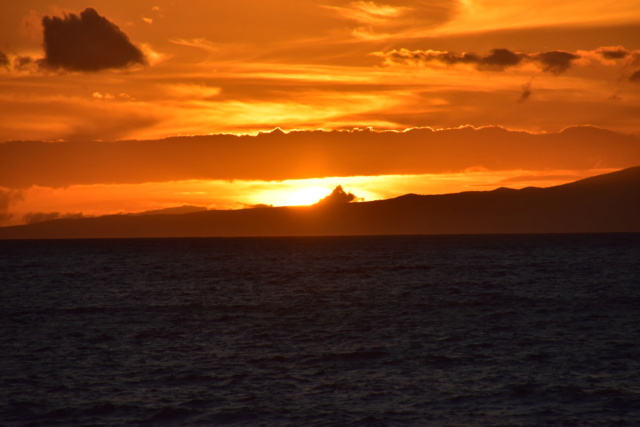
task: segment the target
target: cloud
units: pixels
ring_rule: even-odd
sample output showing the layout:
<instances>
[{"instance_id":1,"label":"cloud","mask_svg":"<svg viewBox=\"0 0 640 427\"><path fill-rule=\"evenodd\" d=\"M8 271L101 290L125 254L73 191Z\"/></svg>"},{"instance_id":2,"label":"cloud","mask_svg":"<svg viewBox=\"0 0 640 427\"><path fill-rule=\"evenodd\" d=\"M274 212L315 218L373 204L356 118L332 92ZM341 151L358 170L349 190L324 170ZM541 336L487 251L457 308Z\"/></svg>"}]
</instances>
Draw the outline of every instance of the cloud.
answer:
<instances>
[{"instance_id":1,"label":"cloud","mask_svg":"<svg viewBox=\"0 0 640 427\"><path fill-rule=\"evenodd\" d=\"M424 51L421 50L411 51L407 49L400 49L387 52L375 52L374 55L382 57L391 62L415 62L426 63L434 61L443 63L448 65L463 64L476 64L480 62L481 57L472 53L467 53L459 54L452 52L428 50Z\"/></svg>"},{"instance_id":2,"label":"cloud","mask_svg":"<svg viewBox=\"0 0 640 427\"><path fill-rule=\"evenodd\" d=\"M520 96L518 100L518 103L522 103L527 101L531 95L531 91L532 81L529 81L522 86L522 91Z\"/></svg>"},{"instance_id":3,"label":"cloud","mask_svg":"<svg viewBox=\"0 0 640 427\"><path fill-rule=\"evenodd\" d=\"M547 52L543 52L529 58L536 60L543 65L543 71L558 74L562 73L568 70L571 66L572 61L580 58L580 56L569 52L561 51L551 51Z\"/></svg>"},{"instance_id":4,"label":"cloud","mask_svg":"<svg viewBox=\"0 0 640 427\"><path fill-rule=\"evenodd\" d=\"M170 42L177 45L191 47L201 49L207 52L212 53L218 53L220 49L220 46L204 38L195 38L189 39L178 38L174 39L170 39Z\"/></svg>"},{"instance_id":5,"label":"cloud","mask_svg":"<svg viewBox=\"0 0 640 427\"><path fill-rule=\"evenodd\" d=\"M364 24L371 25L376 24L383 25L395 22L401 17L412 11L412 8L401 6L395 6L387 4L377 4L372 1L355 1L343 6L325 6L336 11L345 18Z\"/></svg>"},{"instance_id":6,"label":"cloud","mask_svg":"<svg viewBox=\"0 0 640 427\"><path fill-rule=\"evenodd\" d=\"M409 3L401 0L387 0L383 2L367 1L354 1L348 2L332 0L333 5L325 5L324 8L332 10L342 17L361 25L360 30L365 28L374 33L376 28L381 28L385 30L404 31L414 28L430 28L450 21L457 14L459 6L458 0L415 0Z\"/></svg>"},{"instance_id":7,"label":"cloud","mask_svg":"<svg viewBox=\"0 0 640 427\"><path fill-rule=\"evenodd\" d=\"M622 59L628 56L631 53L622 46L617 46L613 47L600 47L594 51L605 59L609 60L616 59Z\"/></svg>"},{"instance_id":8,"label":"cloud","mask_svg":"<svg viewBox=\"0 0 640 427\"><path fill-rule=\"evenodd\" d=\"M559 133L536 134L512 131L497 127L472 128L465 127L435 131L430 128L416 128L401 132L356 129L349 131L299 131L262 133L256 136L219 135L176 137L159 140L104 142L55 142L15 141L0 144L0 187L26 189L34 185L59 188L74 185L159 182L193 180L279 180L330 177L421 174L460 171L479 166L492 170L518 170L621 168L640 164L640 144L638 138L592 127L571 128Z\"/></svg>"},{"instance_id":9,"label":"cloud","mask_svg":"<svg viewBox=\"0 0 640 427\"><path fill-rule=\"evenodd\" d=\"M579 50L575 52L570 52L557 50L534 53L521 53L512 51L508 49L493 49L486 56L470 52L460 53L445 51L400 49L382 52L375 52L371 54L383 58L386 65L417 65L433 67L442 66L473 65L478 71L501 71L527 64L534 64L540 68L542 72L551 73L557 75L567 72L574 65L583 67L598 64L606 66L632 67L637 68L640 64L640 51L630 51L621 46L609 46L598 48L594 50ZM629 81L635 82L639 78L634 74Z\"/></svg>"},{"instance_id":10,"label":"cloud","mask_svg":"<svg viewBox=\"0 0 640 427\"><path fill-rule=\"evenodd\" d=\"M511 51L507 49L492 49L489 55L483 57L479 57L478 63L481 68L493 70L503 70L506 68L518 65L523 60L523 55Z\"/></svg>"},{"instance_id":11,"label":"cloud","mask_svg":"<svg viewBox=\"0 0 640 427\"><path fill-rule=\"evenodd\" d=\"M175 83L176 84L165 85L164 88L168 95L173 98L196 99L208 99L216 97L221 93L221 87L213 87L201 84Z\"/></svg>"},{"instance_id":12,"label":"cloud","mask_svg":"<svg viewBox=\"0 0 640 427\"><path fill-rule=\"evenodd\" d=\"M554 28L553 34L558 35L557 30L568 27L581 30L596 31L603 27L620 27L631 23L636 24L640 16L637 0L620 0L613 3L606 0L596 0L584 1L572 0L568 1L546 0L513 1L495 0L458 0L459 12L455 20L440 29L436 34L461 34L470 33L479 38L492 31L522 29L535 29L537 33L542 29ZM563 40L569 43L573 40ZM507 37L511 37L512 31Z\"/></svg>"},{"instance_id":13,"label":"cloud","mask_svg":"<svg viewBox=\"0 0 640 427\"><path fill-rule=\"evenodd\" d=\"M169 115L153 104L136 101L127 93L91 91L87 90L85 96L50 96L35 94L21 96L20 92L12 94L0 93L0 109L4 109L4 126L0 126L0 141L6 141L11 139L30 140L42 139L47 140L108 140L128 138L137 131L150 128L167 119ZM87 76L87 85L91 84L91 76ZM112 89L123 89L115 85Z\"/></svg>"},{"instance_id":14,"label":"cloud","mask_svg":"<svg viewBox=\"0 0 640 427\"><path fill-rule=\"evenodd\" d=\"M479 71L502 71L526 63L535 63L541 67L542 71L557 74L564 72L570 68L574 60L579 59L581 55L563 51L552 51L526 54L512 51L506 48L491 49L489 54L484 56L474 53L465 53L459 54L455 52L427 50L414 50L402 49L385 52L374 52L373 55L384 58L386 63L414 64L416 63L425 65L431 62L437 62L447 65L470 64L475 65Z\"/></svg>"},{"instance_id":15,"label":"cloud","mask_svg":"<svg viewBox=\"0 0 640 427\"><path fill-rule=\"evenodd\" d=\"M13 69L16 71L33 71L38 70L39 66L39 62L31 57L29 56L16 56L13 61Z\"/></svg>"},{"instance_id":16,"label":"cloud","mask_svg":"<svg viewBox=\"0 0 640 427\"><path fill-rule=\"evenodd\" d=\"M93 72L108 69L125 68L135 64L146 64L146 59L142 51L130 42L126 34L121 31L117 26L91 8L87 8L78 15L71 13L63 17L47 16L43 17L45 58L41 61L43 66L54 69L61 69L70 71Z\"/></svg>"},{"instance_id":17,"label":"cloud","mask_svg":"<svg viewBox=\"0 0 640 427\"><path fill-rule=\"evenodd\" d=\"M1 223L10 219L14 216L10 213L10 207L17 202L24 200L24 193L20 190L4 189L0 189L0 223Z\"/></svg>"},{"instance_id":18,"label":"cloud","mask_svg":"<svg viewBox=\"0 0 640 427\"><path fill-rule=\"evenodd\" d=\"M349 193L345 192L341 185L338 185L331 193L317 202L318 205L337 204L341 204L353 202L359 200L353 193L349 192Z\"/></svg>"},{"instance_id":19,"label":"cloud","mask_svg":"<svg viewBox=\"0 0 640 427\"><path fill-rule=\"evenodd\" d=\"M57 219L75 219L84 217L82 213L72 213L62 214L59 212L31 212L24 215L23 218L24 223L29 224L54 220Z\"/></svg>"},{"instance_id":20,"label":"cloud","mask_svg":"<svg viewBox=\"0 0 640 427\"><path fill-rule=\"evenodd\" d=\"M0 67L3 67L8 69L9 67L10 62L9 59L5 53L0 51Z\"/></svg>"},{"instance_id":21,"label":"cloud","mask_svg":"<svg viewBox=\"0 0 640 427\"><path fill-rule=\"evenodd\" d=\"M633 82L634 83L640 83L640 69L632 73L630 77L629 76L629 81Z\"/></svg>"}]
</instances>

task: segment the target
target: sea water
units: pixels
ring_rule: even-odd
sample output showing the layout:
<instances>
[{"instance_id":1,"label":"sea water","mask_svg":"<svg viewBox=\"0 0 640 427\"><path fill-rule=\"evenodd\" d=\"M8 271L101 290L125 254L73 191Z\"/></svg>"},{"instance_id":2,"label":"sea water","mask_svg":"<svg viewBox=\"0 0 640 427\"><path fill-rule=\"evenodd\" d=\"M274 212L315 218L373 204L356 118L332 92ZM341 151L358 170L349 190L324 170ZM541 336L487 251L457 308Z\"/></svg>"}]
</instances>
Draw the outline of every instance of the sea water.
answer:
<instances>
[{"instance_id":1,"label":"sea water","mask_svg":"<svg viewBox=\"0 0 640 427\"><path fill-rule=\"evenodd\" d=\"M159 425L206 426L220 425L247 426L640 426L640 234L590 235L426 236L283 238L0 241L0 424L4 426L150 426Z\"/></svg>"}]
</instances>

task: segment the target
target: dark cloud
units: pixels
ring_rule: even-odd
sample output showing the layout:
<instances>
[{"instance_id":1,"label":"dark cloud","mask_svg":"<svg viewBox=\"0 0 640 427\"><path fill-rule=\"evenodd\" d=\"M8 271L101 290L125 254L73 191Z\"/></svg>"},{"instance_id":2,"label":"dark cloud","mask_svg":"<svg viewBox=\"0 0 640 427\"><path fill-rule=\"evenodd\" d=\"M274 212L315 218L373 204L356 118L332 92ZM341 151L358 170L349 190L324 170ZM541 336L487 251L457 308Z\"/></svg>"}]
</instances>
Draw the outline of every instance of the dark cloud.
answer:
<instances>
[{"instance_id":1,"label":"dark cloud","mask_svg":"<svg viewBox=\"0 0 640 427\"><path fill-rule=\"evenodd\" d=\"M465 64L472 63L474 64L479 62L481 58L478 55L469 53L458 54L454 52L445 52L428 50L426 51L410 51L403 49L399 50L395 50L389 53L389 58L398 62L401 62L405 60L413 60L426 62L435 61L441 62L449 65L453 65L461 63Z\"/></svg>"},{"instance_id":2,"label":"dark cloud","mask_svg":"<svg viewBox=\"0 0 640 427\"><path fill-rule=\"evenodd\" d=\"M571 67L571 61L572 61L581 57L578 55L563 51L551 51L540 53L532 57L530 57L543 65L543 71L558 74L563 73Z\"/></svg>"},{"instance_id":3,"label":"dark cloud","mask_svg":"<svg viewBox=\"0 0 640 427\"><path fill-rule=\"evenodd\" d=\"M471 128L464 127L434 131L429 128L416 128L401 132L360 129L349 131L298 131L265 133L257 135L216 135L176 137L159 140L135 140L111 142L89 141L59 142L17 141L0 143L0 187L27 190L32 186L61 187L76 185L160 182L190 180L277 180L351 176L446 173L461 171L480 166L488 170L557 170L628 167L640 164L640 140L635 137L591 127L571 128L559 133L532 133L511 131L496 127Z\"/></svg>"},{"instance_id":4,"label":"dark cloud","mask_svg":"<svg viewBox=\"0 0 640 427\"><path fill-rule=\"evenodd\" d=\"M90 72L116 68L125 68L134 64L145 64L146 60L141 50L132 44L126 35L114 24L100 15L92 8L87 8L78 15L71 13L63 17L47 16L43 18L45 57L42 64L48 68Z\"/></svg>"},{"instance_id":5,"label":"dark cloud","mask_svg":"<svg viewBox=\"0 0 640 427\"><path fill-rule=\"evenodd\" d=\"M26 71L30 70L37 69L39 62L38 60L34 60L31 56L18 56L14 57L13 66L14 70L19 71Z\"/></svg>"},{"instance_id":6,"label":"dark cloud","mask_svg":"<svg viewBox=\"0 0 640 427\"><path fill-rule=\"evenodd\" d=\"M387 54L381 55L390 59L395 62L416 61L421 62L428 62L435 61L449 65L466 64L474 64L479 68L487 70L494 70L501 71L508 67L518 65L522 59L522 55L513 52L507 49L495 49L491 50L489 55L483 56L473 53L465 53L459 54L455 52L437 51L428 50L426 51L411 51L404 49L391 51Z\"/></svg>"},{"instance_id":7,"label":"dark cloud","mask_svg":"<svg viewBox=\"0 0 640 427\"><path fill-rule=\"evenodd\" d=\"M353 202L359 200L353 193L349 193L345 192L343 188L339 185L333 190L331 194L318 201L317 204L321 205L328 204L337 204L348 203Z\"/></svg>"},{"instance_id":8,"label":"dark cloud","mask_svg":"<svg viewBox=\"0 0 640 427\"><path fill-rule=\"evenodd\" d=\"M528 54L515 52L508 49L500 48L491 50L489 54L484 56L473 53L466 53L458 54L454 52L425 50L412 51L405 49L396 50L375 54L393 62L399 63L408 62L406 63L419 62L424 63L434 61L448 65L467 64L475 64L477 69L484 71L503 71L508 68L517 66L526 61L539 64L544 72L550 72L556 74L564 72L570 68L573 60L580 58L577 54L561 51L552 51Z\"/></svg>"},{"instance_id":9,"label":"dark cloud","mask_svg":"<svg viewBox=\"0 0 640 427\"><path fill-rule=\"evenodd\" d=\"M638 71L637 69L634 73L633 72L629 78L629 81L636 83L640 83L640 68Z\"/></svg>"},{"instance_id":10,"label":"dark cloud","mask_svg":"<svg viewBox=\"0 0 640 427\"><path fill-rule=\"evenodd\" d=\"M10 65L9 59L5 53L0 51L0 67L10 68L9 67L9 63Z\"/></svg>"},{"instance_id":11,"label":"dark cloud","mask_svg":"<svg viewBox=\"0 0 640 427\"><path fill-rule=\"evenodd\" d=\"M626 57L631 53L624 48L620 46L616 47L601 47L595 51L605 59L622 59Z\"/></svg>"},{"instance_id":12,"label":"dark cloud","mask_svg":"<svg viewBox=\"0 0 640 427\"><path fill-rule=\"evenodd\" d=\"M520 96L518 100L518 103L522 103L527 101L531 95L531 91L532 81L528 82L522 86L522 91Z\"/></svg>"},{"instance_id":13,"label":"dark cloud","mask_svg":"<svg viewBox=\"0 0 640 427\"><path fill-rule=\"evenodd\" d=\"M62 214L59 212L32 212L24 215L23 219L26 224L30 224L66 218L67 219L75 219L84 217L82 213L74 213Z\"/></svg>"},{"instance_id":14,"label":"dark cloud","mask_svg":"<svg viewBox=\"0 0 640 427\"><path fill-rule=\"evenodd\" d=\"M505 68L518 65L522 60L523 56L522 54L518 54L507 49L493 49L488 56L481 58L479 62L482 68L485 68L499 70L504 70Z\"/></svg>"}]
</instances>

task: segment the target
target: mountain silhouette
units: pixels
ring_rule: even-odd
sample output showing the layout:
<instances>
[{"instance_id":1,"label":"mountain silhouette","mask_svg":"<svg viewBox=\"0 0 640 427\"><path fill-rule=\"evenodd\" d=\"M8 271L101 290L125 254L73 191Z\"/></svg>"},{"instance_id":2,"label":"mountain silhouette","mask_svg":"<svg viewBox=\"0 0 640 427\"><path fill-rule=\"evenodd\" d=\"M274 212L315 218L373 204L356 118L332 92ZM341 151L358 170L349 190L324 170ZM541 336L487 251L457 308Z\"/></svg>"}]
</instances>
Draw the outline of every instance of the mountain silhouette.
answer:
<instances>
[{"instance_id":1,"label":"mountain silhouette","mask_svg":"<svg viewBox=\"0 0 640 427\"><path fill-rule=\"evenodd\" d=\"M640 166L549 188L500 189L440 195L423 195L409 194L388 200L354 203L330 203L299 207L271 207L236 210L204 211L180 214L136 215L115 215L92 218L62 219L25 225L0 228L0 239L75 238L112 238L276 236L421 234L573 233L586 232L640 232Z\"/></svg>"}]
</instances>

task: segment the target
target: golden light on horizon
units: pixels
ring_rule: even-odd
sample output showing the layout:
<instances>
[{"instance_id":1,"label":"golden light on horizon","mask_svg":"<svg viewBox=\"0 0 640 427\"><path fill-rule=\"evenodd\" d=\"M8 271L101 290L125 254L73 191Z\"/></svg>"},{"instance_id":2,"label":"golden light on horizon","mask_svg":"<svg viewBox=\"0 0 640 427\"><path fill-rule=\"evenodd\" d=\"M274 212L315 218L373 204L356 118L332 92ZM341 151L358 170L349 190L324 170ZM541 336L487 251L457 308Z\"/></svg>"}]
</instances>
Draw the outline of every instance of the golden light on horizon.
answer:
<instances>
[{"instance_id":1,"label":"golden light on horizon","mask_svg":"<svg viewBox=\"0 0 640 427\"><path fill-rule=\"evenodd\" d=\"M323 198L331 193L331 189L326 187L318 186L312 186L310 187L305 187L295 191L288 196L286 200L282 205L287 206L296 206L311 205L316 203Z\"/></svg>"},{"instance_id":2,"label":"golden light on horizon","mask_svg":"<svg viewBox=\"0 0 640 427\"><path fill-rule=\"evenodd\" d=\"M397 197L408 193L423 194L440 194L467 191L484 191L503 186L514 188L529 186L547 187L613 171L609 169L595 169L579 172L564 170L554 170L541 173L520 170L499 172L483 171L443 174L335 177L278 181L244 181L200 180L131 184L112 184L78 185L57 188L34 186L19 193L12 204L12 216L1 219L0 226L15 225L29 222L30 218L57 215L62 218L71 215L92 216L133 213L191 205L209 209L228 210L250 208L260 205L275 206L297 206L312 205L329 194L339 185L363 201L370 201Z\"/></svg>"}]
</instances>

